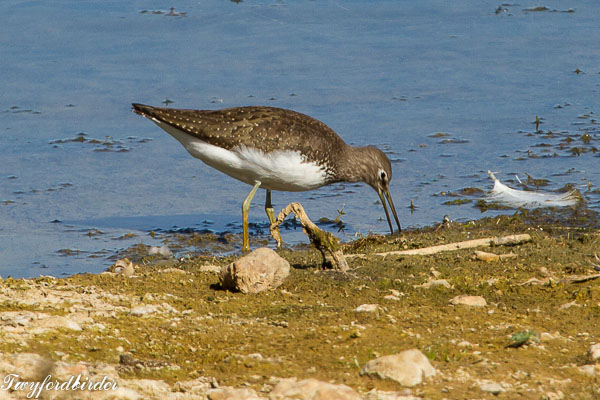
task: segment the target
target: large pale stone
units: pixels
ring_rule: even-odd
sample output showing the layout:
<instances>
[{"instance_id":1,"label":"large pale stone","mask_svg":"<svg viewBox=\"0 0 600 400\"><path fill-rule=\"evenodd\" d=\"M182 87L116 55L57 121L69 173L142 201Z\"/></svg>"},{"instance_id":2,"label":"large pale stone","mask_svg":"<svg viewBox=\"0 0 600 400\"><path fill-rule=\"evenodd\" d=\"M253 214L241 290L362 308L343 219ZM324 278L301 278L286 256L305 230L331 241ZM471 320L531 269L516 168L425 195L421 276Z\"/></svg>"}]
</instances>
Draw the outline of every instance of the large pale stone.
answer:
<instances>
[{"instance_id":1,"label":"large pale stone","mask_svg":"<svg viewBox=\"0 0 600 400\"><path fill-rule=\"evenodd\" d=\"M9 374L15 374L19 375L19 380L26 381L35 381L42 380L49 374L50 374L53 367L52 361L34 353L20 353L18 354L4 354L0 356L0 375L2 379Z\"/></svg>"},{"instance_id":2,"label":"large pale stone","mask_svg":"<svg viewBox=\"0 0 600 400\"><path fill-rule=\"evenodd\" d=\"M416 349L407 350L395 355L390 355L371 360L361 369L361 375L366 374L377 376L382 379L391 379L400 383L401 385L411 387L421 383L424 378L435 375L436 371L431 364L425 355Z\"/></svg>"},{"instance_id":3,"label":"large pale stone","mask_svg":"<svg viewBox=\"0 0 600 400\"><path fill-rule=\"evenodd\" d=\"M351 388L345 385L338 385L320 381L311 378L299 381L296 378L282 379L273 389L269 395L269 400L286 400L290 399L299 400L361 400L361 396Z\"/></svg>"},{"instance_id":4,"label":"large pale stone","mask_svg":"<svg viewBox=\"0 0 600 400\"><path fill-rule=\"evenodd\" d=\"M239 291L243 293L257 293L269 289L278 288L289 274L290 264L271 249L265 248L259 248L245 256L228 265L223 267L220 273L219 278L221 286L225 289Z\"/></svg>"},{"instance_id":5,"label":"large pale stone","mask_svg":"<svg viewBox=\"0 0 600 400\"><path fill-rule=\"evenodd\" d=\"M33 325L40 328L55 329L63 328L72 330L77 331L81 331L82 329L80 325L68 318L63 316L49 316L51 317L36 320Z\"/></svg>"}]
</instances>

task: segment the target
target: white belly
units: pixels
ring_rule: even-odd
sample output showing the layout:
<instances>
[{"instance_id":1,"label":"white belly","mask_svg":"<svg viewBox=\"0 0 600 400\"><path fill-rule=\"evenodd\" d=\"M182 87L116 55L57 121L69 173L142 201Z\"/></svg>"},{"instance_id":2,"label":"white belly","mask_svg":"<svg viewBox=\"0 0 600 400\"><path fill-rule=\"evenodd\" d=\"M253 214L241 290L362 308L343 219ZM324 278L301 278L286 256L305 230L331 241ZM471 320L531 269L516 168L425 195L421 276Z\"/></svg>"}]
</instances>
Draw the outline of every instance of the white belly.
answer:
<instances>
[{"instance_id":1,"label":"white belly","mask_svg":"<svg viewBox=\"0 0 600 400\"><path fill-rule=\"evenodd\" d=\"M305 162L301 154L296 151L276 151L269 153L243 146L237 146L229 150L212 145L159 121L152 119L155 123L179 141L191 155L201 160L210 166L230 176L253 186L259 180L262 188L281 191L303 191L317 188L324 185L327 177L325 171L315 163Z\"/></svg>"}]
</instances>

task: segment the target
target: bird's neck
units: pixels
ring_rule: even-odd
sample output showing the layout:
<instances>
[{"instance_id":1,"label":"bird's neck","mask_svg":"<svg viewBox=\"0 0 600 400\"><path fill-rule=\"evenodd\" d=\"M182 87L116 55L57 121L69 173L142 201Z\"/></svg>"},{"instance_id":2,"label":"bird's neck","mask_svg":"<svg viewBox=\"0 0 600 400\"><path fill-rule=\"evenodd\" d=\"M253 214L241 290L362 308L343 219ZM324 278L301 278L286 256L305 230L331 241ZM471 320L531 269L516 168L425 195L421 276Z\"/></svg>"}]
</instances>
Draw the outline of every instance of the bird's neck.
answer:
<instances>
[{"instance_id":1,"label":"bird's neck","mask_svg":"<svg viewBox=\"0 0 600 400\"><path fill-rule=\"evenodd\" d=\"M366 147L354 147L347 144L339 156L337 156L337 173L339 181L350 182L359 182L364 181L364 176L366 176L368 172L366 156L367 156Z\"/></svg>"}]
</instances>

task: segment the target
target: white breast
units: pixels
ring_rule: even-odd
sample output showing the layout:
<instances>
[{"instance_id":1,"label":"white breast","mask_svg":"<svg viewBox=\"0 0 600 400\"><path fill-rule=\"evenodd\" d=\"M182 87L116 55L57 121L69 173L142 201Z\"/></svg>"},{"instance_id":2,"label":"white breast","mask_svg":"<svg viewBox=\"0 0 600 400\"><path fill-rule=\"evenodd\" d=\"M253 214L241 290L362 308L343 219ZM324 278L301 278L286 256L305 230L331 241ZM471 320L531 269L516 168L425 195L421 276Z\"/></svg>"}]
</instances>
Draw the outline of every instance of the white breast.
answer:
<instances>
[{"instance_id":1,"label":"white breast","mask_svg":"<svg viewBox=\"0 0 600 400\"><path fill-rule=\"evenodd\" d=\"M193 156L201 160L210 166L232 177L254 186L256 181L260 181L262 188L281 191L303 191L317 188L325 184L327 175L324 170L315 163L306 161L299 151L277 151L266 153L260 150L241 146L237 146L229 150L207 143L169 125L153 119L155 123L178 140L187 150Z\"/></svg>"}]
</instances>

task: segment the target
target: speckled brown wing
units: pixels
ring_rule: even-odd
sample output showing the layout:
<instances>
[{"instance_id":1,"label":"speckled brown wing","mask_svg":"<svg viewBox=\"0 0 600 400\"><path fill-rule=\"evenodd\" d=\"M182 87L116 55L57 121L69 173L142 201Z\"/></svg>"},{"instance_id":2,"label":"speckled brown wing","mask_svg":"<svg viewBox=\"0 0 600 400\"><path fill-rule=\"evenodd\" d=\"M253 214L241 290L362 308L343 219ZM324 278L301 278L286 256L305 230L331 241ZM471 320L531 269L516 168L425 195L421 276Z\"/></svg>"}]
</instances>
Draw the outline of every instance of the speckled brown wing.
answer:
<instances>
[{"instance_id":1,"label":"speckled brown wing","mask_svg":"<svg viewBox=\"0 0 600 400\"><path fill-rule=\"evenodd\" d=\"M237 146L243 146L259 149L267 153L279 150L287 150L300 151L307 160L326 165L335 171L336 161L335 156L348 145L327 125L309 116L290 110L272 107L253 106L212 110L197 110L162 108L137 104L133 104L134 111L144 116L157 119L206 142L227 149Z\"/></svg>"}]
</instances>

